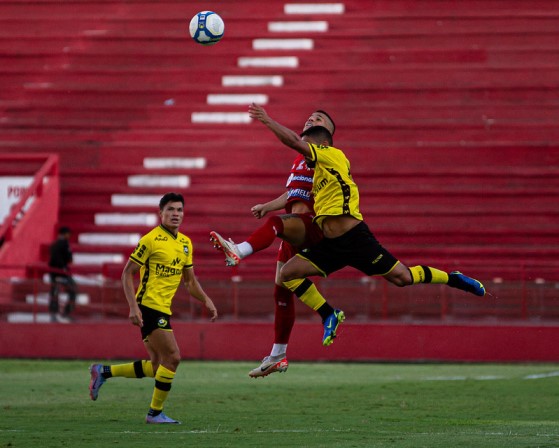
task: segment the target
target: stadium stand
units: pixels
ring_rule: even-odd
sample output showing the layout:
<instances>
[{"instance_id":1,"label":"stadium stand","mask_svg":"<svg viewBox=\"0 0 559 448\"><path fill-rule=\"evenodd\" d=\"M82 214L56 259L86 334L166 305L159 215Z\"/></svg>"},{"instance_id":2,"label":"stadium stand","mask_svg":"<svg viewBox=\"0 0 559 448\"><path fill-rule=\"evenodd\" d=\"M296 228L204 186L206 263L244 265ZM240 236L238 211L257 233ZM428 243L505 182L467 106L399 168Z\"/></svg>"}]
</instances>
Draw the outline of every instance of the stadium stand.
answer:
<instances>
[{"instance_id":1,"label":"stadium stand","mask_svg":"<svg viewBox=\"0 0 559 448\"><path fill-rule=\"evenodd\" d=\"M75 272L83 277L82 290L88 294L87 306L78 307L84 315L123 313L117 278L138 237L157 222L155 198L170 190L181 190L187 198L184 230L195 242L197 272L227 316L269 316L271 288L276 254L272 247L229 270L207 240L210 229L241 241L257 225L248 212L251 205L280 195L293 157L263 127L249 122L245 107L252 100L263 103L271 115L296 130L317 107L329 111L338 125L334 143L347 152L362 195L362 211L379 240L407 264L429 264L450 270L458 268L482 280L499 297L473 301L459 292L433 287L400 290L347 270L319 283L351 315L372 318L471 318L488 317L551 319L558 318L559 248L559 131L557 126L559 74L559 1L479 1L445 2L436 0L350 1L310 4L270 1L214 2L227 26L223 42L208 48L193 43L187 33L188 20L199 8L198 2L165 0L161 2L96 0L54 1L10 0L0 3L0 149L1 153L59 154L61 195L59 222L74 229ZM41 267L46 261L47 239L41 247L41 255L29 269L30 278L41 279ZM24 303L31 287L25 282L11 289L13 303ZM194 305L183 305L178 314L187 317L200 313Z\"/></svg>"}]
</instances>

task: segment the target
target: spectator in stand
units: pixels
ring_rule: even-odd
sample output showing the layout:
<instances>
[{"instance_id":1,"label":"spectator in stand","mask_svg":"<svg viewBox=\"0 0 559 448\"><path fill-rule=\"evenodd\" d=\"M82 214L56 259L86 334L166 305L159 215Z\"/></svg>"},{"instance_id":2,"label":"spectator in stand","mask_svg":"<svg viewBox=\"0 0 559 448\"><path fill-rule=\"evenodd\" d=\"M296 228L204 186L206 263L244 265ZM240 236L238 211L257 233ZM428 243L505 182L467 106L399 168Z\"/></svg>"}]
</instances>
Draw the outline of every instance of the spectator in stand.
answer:
<instances>
[{"instance_id":1,"label":"spectator in stand","mask_svg":"<svg viewBox=\"0 0 559 448\"><path fill-rule=\"evenodd\" d=\"M296 253L318 242L323 237L320 228L312 222L314 215L312 193L313 169L308 167L304 156L298 155L294 160L286 186L287 191L275 199L264 204L257 204L250 209L256 219L262 219L267 213L285 208L286 214L272 216L243 242L236 244L232 241L228 241L215 231L210 232L211 240L216 248L224 252L227 265L232 266L239 264L241 259L270 246L277 237L282 239L277 257L274 293L275 310L274 317L274 341L270 354L264 358L259 366L249 372L249 376L254 378L263 377L275 372L284 372L288 369L287 351L288 343L295 320L295 307L292 292L280 284L279 273L283 265ZM333 134L335 130L335 125L331 117L324 111L316 110L306 121L303 132L314 126L324 126Z\"/></svg>"},{"instance_id":2,"label":"spectator in stand","mask_svg":"<svg viewBox=\"0 0 559 448\"><path fill-rule=\"evenodd\" d=\"M49 295L49 313L53 322L62 322L67 323L71 319L71 315L75 307L77 292L77 286L70 272L70 265L73 260L72 253L69 241L71 236L71 231L69 227L60 227L57 238L50 246L50 256L48 265L51 269L49 273L51 285ZM68 300L61 315L59 312L59 298L60 286L68 293Z\"/></svg>"},{"instance_id":3,"label":"spectator in stand","mask_svg":"<svg viewBox=\"0 0 559 448\"><path fill-rule=\"evenodd\" d=\"M315 221L323 231L323 239L317 244L291 258L282 268L280 274L281 283L295 293L298 298L321 316L324 328L323 345L328 346L333 342L339 325L345 318L343 311L332 307L320 293L308 277L316 275L326 276L347 266L351 266L369 276L379 275L395 285L400 287L422 283L444 284L480 296L486 295L485 288L480 282L457 271L447 273L438 269L423 265L407 267L396 258L378 242L364 221L359 209L359 195L358 188L351 175L350 162L342 151L332 146L332 135L326 127L316 126L307 129L301 136L272 119L263 108L252 103L249 107L249 115L269 128L284 145L303 155L314 168L313 192L315 203Z\"/></svg>"},{"instance_id":4,"label":"spectator in stand","mask_svg":"<svg viewBox=\"0 0 559 448\"><path fill-rule=\"evenodd\" d=\"M217 311L211 299L204 291L195 274L193 264L193 247L190 238L178 231L184 217L184 200L182 195L175 193L167 193L160 200L159 209L161 224L142 237L123 270L122 281L125 296L130 309L129 318L132 324L139 327L144 344L150 359L115 365L94 364L90 366L90 398L96 401L101 386L111 377L139 378L148 377L155 379L151 404L145 420L147 424L180 424L180 422L169 417L163 411L163 406L169 392L180 361L180 351L171 326L171 307L174 296L182 280L191 296L205 304L210 313L212 323L217 317ZM141 282L136 292L134 292L134 277L140 272Z\"/></svg>"}]
</instances>

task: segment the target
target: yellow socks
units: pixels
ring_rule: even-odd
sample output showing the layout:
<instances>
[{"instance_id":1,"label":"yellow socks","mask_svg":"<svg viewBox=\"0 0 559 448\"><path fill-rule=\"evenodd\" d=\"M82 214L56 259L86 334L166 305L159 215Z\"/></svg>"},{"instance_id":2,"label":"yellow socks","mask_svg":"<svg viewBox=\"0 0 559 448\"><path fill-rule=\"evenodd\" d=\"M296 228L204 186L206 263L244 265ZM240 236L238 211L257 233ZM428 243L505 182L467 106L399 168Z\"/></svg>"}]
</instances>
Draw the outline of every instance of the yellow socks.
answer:
<instances>
[{"instance_id":1,"label":"yellow socks","mask_svg":"<svg viewBox=\"0 0 559 448\"><path fill-rule=\"evenodd\" d=\"M154 377L153 367L151 361L147 360L141 360L130 363L115 365L110 366L111 374L114 377L137 378L150 377Z\"/></svg>"},{"instance_id":2,"label":"yellow socks","mask_svg":"<svg viewBox=\"0 0 559 448\"><path fill-rule=\"evenodd\" d=\"M443 284L447 284L449 278L447 273L438 269L426 266L414 266L409 268L412 276L413 284L422 283Z\"/></svg>"},{"instance_id":3,"label":"yellow socks","mask_svg":"<svg viewBox=\"0 0 559 448\"><path fill-rule=\"evenodd\" d=\"M309 279L295 279L283 283L284 286L290 290L304 303L315 311L319 309L326 301L318 291L315 285Z\"/></svg>"},{"instance_id":4,"label":"yellow socks","mask_svg":"<svg viewBox=\"0 0 559 448\"><path fill-rule=\"evenodd\" d=\"M171 371L160 364L155 374L155 385L151 403L150 408L154 410L159 411L163 409L163 404L166 399L171 388L172 382L175 376L175 372Z\"/></svg>"}]
</instances>

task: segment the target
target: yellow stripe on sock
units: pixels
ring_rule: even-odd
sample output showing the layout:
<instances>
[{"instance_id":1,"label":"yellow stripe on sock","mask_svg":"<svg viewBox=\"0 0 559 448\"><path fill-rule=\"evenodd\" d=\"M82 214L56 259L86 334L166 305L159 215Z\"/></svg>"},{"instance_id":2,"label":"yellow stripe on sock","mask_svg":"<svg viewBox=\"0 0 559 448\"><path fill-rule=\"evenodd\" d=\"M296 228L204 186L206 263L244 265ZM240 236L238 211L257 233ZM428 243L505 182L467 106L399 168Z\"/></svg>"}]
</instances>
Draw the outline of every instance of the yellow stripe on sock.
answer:
<instances>
[{"instance_id":1,"label":"yellow stripe on sock","mask_svg":"<svg viewBox=\"0 0 559 448\"><path fill-rule=\"evenodd\" d=\"M414 266L409 268L412 276L413 284L423 283L442 284L448 284L448 274L445 272L438 269L426 266Z\"/></svg>"},{"instance_id":2,"label":"yellow stripe on sock","mask_svg":"<svg viewBox=\"0 0 559 448\"><path fill-rule=\"evenodd\" d=\"M168 395L170 390L171 384L175 376L175 372L171 371L160 364L155 374L155 385L150 406L153 410L162 410L164 402ZM165 390L160 387L165 385L169 388Z\"/></svg>"},{"instance_id":3,"label":"yellow stripe on sock","mask_svg":"<svg viewBox=\"0 0 559 448\"><path fill-rule=\"evenodd\" d=\"M295 292L299 299L306 305L316 311L327 301L324 298L319 292L314 284L310 280L306 279L295 279L283 283L284 286L293 292ZM310 285L303 291L297 291L298 289L305 281Z\"/></svg>"}]
</instances>

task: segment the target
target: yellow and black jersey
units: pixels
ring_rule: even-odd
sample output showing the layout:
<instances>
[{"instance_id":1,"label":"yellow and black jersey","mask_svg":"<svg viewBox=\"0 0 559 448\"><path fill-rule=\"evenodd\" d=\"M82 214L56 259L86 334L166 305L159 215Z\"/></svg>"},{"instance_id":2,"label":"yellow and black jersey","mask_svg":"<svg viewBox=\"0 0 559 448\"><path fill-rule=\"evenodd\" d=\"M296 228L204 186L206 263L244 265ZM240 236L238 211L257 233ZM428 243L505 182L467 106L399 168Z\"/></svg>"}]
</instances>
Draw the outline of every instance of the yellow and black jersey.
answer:
<instances>
[{"instance_id":1,"label":"yellow and black jersey","mask_svg":"<svg viewBox=\"0 0 559 448\"><path fill-rule=\"evenodd\" d=\"M162 312L171 315L171 303L181 281L183 268L193 268L193 249L191 239L179 232L176 237L164 227L160 225L141 238L136 248L130 256L130 260L141 266L140 274L141 282L136 294L137 303Z\"/></svg>"},{"instance_id":2,"label":"yellow and black jersey","mask_svg":"<svg viewBox=\"0 0 559 448\"><path fill-rule=\"evenodd\" d=\"M360 220L364 220L359 210L359 195L358 188L352 178L350 171L350 163L343 152L335 147L319 145L308 143L312 153L310 159L314 165L313 190L314 200L315 220L320 227L324 218L328 216L348 215Z\"/></svg>"}]
</instances>

